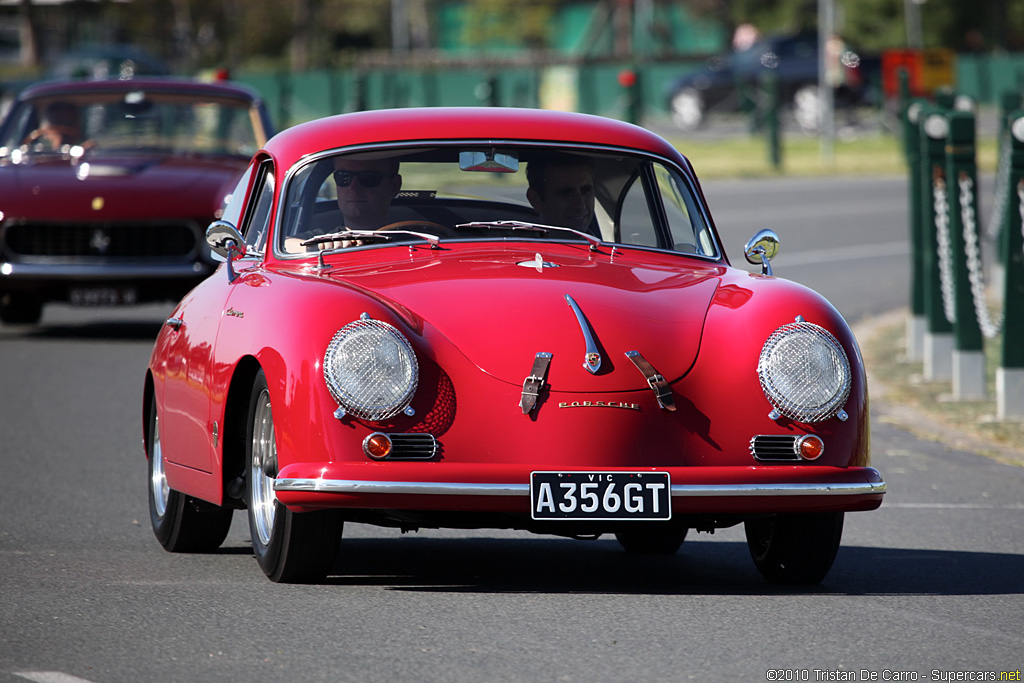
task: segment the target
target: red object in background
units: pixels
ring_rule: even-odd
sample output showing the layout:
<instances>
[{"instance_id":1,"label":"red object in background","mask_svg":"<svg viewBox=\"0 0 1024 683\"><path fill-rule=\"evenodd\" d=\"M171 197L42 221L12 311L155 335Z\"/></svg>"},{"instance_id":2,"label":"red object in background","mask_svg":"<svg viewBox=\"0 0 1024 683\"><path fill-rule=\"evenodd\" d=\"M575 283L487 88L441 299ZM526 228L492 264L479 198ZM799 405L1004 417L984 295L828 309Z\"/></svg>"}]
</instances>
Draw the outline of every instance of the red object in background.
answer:
<instances>
[{"instance_id":1,"label":"red object in background","mask_svg":"<svg viewBox=\"0 0 1024 683\"><path fill-rule=\"evenodd\" d=\"M885 51L882 55L882 80L884 93L887 98L896 98L899 94L899 74L901 70L905 71L908 77L909 95L913 97L927 97L940 88L955 85L955 56L952 51L944 49L902 49Z\"/></svg>"},{"instance_id":2,"label":"red object in background","mask_svg":"<svg viewBox=\"0 0 1024 683\"><path fill-rule=\"evenodd\" d=\"M619 85L625 88L631 88L635 86L637 79L636 72L630 69L626 69L619 72L618 77Z\"/></svg>"}]
</instances>

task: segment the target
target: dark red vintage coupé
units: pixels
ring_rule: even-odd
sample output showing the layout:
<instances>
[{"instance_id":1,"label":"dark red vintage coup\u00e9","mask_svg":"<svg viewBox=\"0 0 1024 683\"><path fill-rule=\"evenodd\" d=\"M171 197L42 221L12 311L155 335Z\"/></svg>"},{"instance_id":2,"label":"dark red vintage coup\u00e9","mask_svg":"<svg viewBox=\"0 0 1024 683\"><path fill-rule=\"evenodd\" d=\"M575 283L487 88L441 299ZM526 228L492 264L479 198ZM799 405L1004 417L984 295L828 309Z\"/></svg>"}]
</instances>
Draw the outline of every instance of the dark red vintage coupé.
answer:
<instances>
[{"instance_id":1,"label":"dark red vintage coup\u00e9","mask_svg":"<svg viewBox=\"0 0 1024 683\"><path fill-rule=\"evenodd\" d=\"M886 486L870 462L865 372L855 338L836 309L814 291L770 274L778 239L763 230L747 244L746 259L763 267L755 274L731 267L690 163L662 138L640 128L599 117L535 110L461 108L378 111L324 118L281 132L254 156L223 215L206 233L210 244L227 262L181 301L159 334L144 382L144 433L152 526L159 541L169 551L210 551L225 539L234 509L246 509L256 559L273 581L316 581L333 571L344 522L400 528L507 528L577 538L613 534L628 553L675 553L689 530L708 531L743 523L754 564L769 582L817 583L828 573L840 542L845 512L876 509ZM376 229L365 222L373 207L379 212Z\"/></svg>"},{"instance_id":2,"label":"dark red vintage coup\u00e9","mask_svg":"<svg viewBox=\"0 0 1024 683\"><path fill-rule=\"evenodd\" d=\"M223 83L210 84L181 79L148 78L131 80L58 81L32 86L21 93L0 126L0 322L37 323L47 301L65 301L80 305L116 305L158 300L177 301L215 268L203 235L208 223L218 217L226 198L253 155L272 133L270 120L259 96L245 87Z\"/></svg>"}]
</instances>

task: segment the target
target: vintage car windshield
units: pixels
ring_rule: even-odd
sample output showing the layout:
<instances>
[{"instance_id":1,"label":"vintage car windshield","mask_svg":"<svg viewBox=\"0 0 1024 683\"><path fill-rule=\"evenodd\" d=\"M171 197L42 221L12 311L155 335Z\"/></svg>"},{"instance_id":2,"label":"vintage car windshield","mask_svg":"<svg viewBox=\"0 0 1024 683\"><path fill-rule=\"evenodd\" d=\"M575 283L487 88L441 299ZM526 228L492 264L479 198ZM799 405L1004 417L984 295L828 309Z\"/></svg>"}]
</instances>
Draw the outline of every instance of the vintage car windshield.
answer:
<instances>
[{"instance_id":1,"label":"vintage car windshield","mask_svg":"<svg viewBox=\"0 0 1024 683\"><path fill-rule=\"evenodd\" d=\"M389 229L388 242L417 240L401 230L438 235L442 241L458 240L533 239L568 241L597 240L713 257L720 255L700 201L678 170L659 158L632 154L523 145L494 148L449 146L322 156L298 169L287 182L281 226L277 231L276 249L283 255L298 255L321 248L309 240L346 231ZM376 202L380 210L374 222L355 217ZM359 239L360 245L382 244L381 238ZM569 228L541 230L511 223Z\"/></svg>"},{"instance_id":2,"label":"vintage car windshield","mask_svg":"<svg viewBox=\"0 0 1024 683\"><path fill-rule=\"evenodd\" d=\"M256 125L257 119L248 102L236 99L139 90L130 92L106 93L92 92L66 93L19 102L10 113L0 139L0 157L16 162L39 154L92 155L108 153L164 153L178 156L193 155L229 155L251 157L259 147Z\"/></svg>"}]
</instances>

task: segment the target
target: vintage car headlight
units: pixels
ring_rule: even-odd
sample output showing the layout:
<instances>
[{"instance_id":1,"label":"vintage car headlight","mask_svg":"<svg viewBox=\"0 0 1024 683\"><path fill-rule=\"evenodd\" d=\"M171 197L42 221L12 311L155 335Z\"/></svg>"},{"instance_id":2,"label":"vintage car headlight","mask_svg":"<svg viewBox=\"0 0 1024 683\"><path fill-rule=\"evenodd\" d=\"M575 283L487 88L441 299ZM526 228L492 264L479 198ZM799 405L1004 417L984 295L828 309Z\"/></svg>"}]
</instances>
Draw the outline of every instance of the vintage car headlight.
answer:
<instances>
[{"instance_id":1,"label":"vintage car headlight","mask_svg":"<svg viewBox=\"0 0 1024 683\"><path fill-rule=\"evenodd\" d=\"M411 401L418 382L418 365L415 354L408 340L392 325L371 319L361 319L346 325L335 334L327 349L324 360L324 377L330 393L346 412L362 419L373 421L385 420L404 410Z\"/></svg>"},{"instance_id":2,"label":"vintage car headlight","mask_svg":"<svg viewBox=\"0 0 1024 683\"><path fill-rule=\"evenodd\" d=\"M848 399L851 388L851 369L846 353L835 337L821 326L806 322L796 322L781 326L768 338L762 350L757 369L761 386L768 400L780 414L799 422L807 423L824 421L838 414Z\"/></svg>"}]
</instances>

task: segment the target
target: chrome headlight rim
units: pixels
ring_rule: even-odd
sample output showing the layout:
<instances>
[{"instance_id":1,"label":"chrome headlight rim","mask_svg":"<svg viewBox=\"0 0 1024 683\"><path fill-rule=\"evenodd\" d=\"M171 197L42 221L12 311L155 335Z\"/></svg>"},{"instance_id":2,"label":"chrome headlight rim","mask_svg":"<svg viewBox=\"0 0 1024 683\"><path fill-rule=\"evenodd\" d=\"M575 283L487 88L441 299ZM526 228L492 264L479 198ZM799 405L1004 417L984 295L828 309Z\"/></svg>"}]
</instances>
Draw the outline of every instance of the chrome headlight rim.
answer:
<instances>
[{"instance_id":1,"label":"chrome headlight rim","mask_svg":"<svg viewBox=\"0 0 1024 683\"><path fill-rule=\"evenodd\" d=\"M408 339L394 326L386 322L364 317L347 324L337 331L329 344L324 357L324 378L330 394L346 414L371 422L385 421L404 411L410 404L417 388L419 371L416 355ZM385 350L391 357L383 358Z\"/></svg>"},{"instance_id":2,"label":"chrome headlight rim","mask_svg":"<svg viewBox=\"0 0 1024 683\"><path fill-rule=\"evenodd\" d=\"M770 335L762 349L757 369L761 387L768 401L779 414L799 423L814 423L824 421L841 414L852 390L852 371L847 354L835 336L825 328L814 323L799 320L780 326Z\"/></svg>"}]
</instances>

